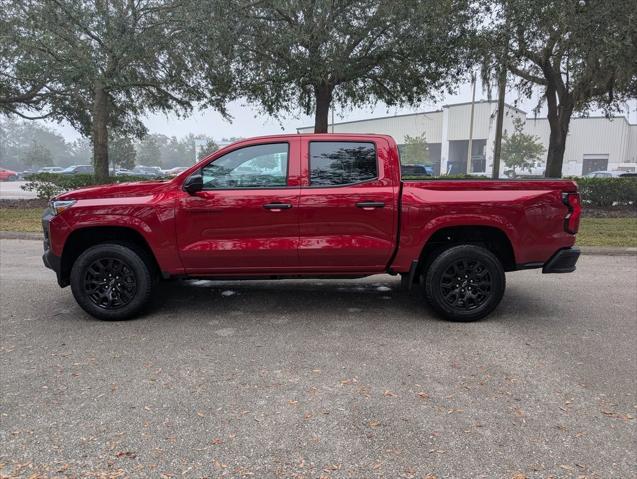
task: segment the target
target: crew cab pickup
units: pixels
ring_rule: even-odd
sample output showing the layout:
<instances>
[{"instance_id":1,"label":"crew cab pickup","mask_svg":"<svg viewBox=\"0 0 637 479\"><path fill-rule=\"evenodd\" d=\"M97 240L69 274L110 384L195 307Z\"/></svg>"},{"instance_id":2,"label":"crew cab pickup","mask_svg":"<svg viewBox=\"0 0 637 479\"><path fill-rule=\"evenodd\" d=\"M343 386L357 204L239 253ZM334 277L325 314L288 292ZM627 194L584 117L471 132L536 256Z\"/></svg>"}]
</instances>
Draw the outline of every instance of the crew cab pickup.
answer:
<instances>
[{"instance_id":1,"label":"crew cab pickup","mask_svg":"<svg viewBox=\"0 0 637 479\"><path fill-rule=\"evenodd\" d=\"M423 289L425 299L438 314L451 320L468 321L483 318L497 307L505 291L505 272L540 267L545 274L573 272L580 252L574 246L581 210L577 186L573 181L559 180L510 181L490 180L401 179L399 151L393 138L384 135L332 134L270 136L242 140L217 151L169 181L152 181L92 187L63 193L52 200L43 217L45 265L55 271L60 286L70 286L78 305L95 317L109 321L136 316L150 300L153 288L159 279L182 278L264 279L324 277L357 278L380 273L401 274L404 287Z\"/></svg>"}]
</instances>

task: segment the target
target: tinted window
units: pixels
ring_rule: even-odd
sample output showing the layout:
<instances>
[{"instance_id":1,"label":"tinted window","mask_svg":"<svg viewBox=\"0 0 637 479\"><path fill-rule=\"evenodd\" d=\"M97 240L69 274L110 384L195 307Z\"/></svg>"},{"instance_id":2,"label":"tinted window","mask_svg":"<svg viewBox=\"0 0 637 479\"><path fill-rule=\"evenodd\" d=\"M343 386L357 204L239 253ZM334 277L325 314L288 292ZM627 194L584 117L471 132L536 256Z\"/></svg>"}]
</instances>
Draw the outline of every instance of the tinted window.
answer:
<instances>
[{"instance_id":1,"label":"tinted window","mask_svg":"<svg viewBox=\"0 0 637 479\"><path fill-rule=\"evenodd\" d=\"M229 188L258 188L281 187L287 186L288 143L277 143L251 146L235 150L219 158L202 168L204 189Z\"/></svg>"},{"instance_id":2,"label":"tinted window","mask_svg":"<svg viewBox=\"0 0 637 479\"><path fill-rule=\"evenodd\" d=\"M310 142L310 185L315 186L345 185L373 179L377 177L377 164L375 147L373 143L352 142Z\"/></svg>"},{"instance_id":3,"label":"tinted window","mask_svg":"<svg viewBox=\"0 0 637 479\"><path fill-rule=\"evenodd\" d=\"M431 176L429 172L425 166L419 165L401 165L401 174L404 176Z\"/></svg>"}]
</instances>

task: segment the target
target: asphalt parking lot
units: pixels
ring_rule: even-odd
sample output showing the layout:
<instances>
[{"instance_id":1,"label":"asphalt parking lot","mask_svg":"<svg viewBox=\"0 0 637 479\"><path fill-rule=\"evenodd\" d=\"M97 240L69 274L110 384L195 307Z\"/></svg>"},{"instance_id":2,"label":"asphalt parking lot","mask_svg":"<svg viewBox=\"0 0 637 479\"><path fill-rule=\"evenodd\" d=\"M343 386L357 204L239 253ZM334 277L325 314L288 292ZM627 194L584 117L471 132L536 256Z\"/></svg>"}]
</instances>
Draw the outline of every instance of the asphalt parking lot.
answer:
<instances>
[{"instance_id":1,"label":"asphalt parking lot","mask_svg":"<svg viewBox=\"0 0 637 479\"><path fill-rule=\"evenodd\" d=\"M41 266L39 241L1 240L0 245L0 391L0 477L30 477L34 474L68 477L287 477L523 478L546 477L626 478L637 476L637 334L637 256L583 256L575 275L542 275L535 270L508 274L508 292L498 311L482 323L456 324L437 320L417 295L400 291L396 277L380 276L357 281L209 282L176 282L163 285L153 308L139 320L104 324L85 315L74 302L69 289L59 289L52 273Z\"/></svg>"},{"instance_id":2,"label":"asphalt parking lot","mask_svg":"<svg viewBox=\"0 0 637 479\"><path fill-rule=\"evenodd\" d=\"M35 192L27 191L22 190L21 187L27 183L26 181L16 181L14 182L0 182L0 199L31 199L37 196Z\"/></svg>"}]
</instances>

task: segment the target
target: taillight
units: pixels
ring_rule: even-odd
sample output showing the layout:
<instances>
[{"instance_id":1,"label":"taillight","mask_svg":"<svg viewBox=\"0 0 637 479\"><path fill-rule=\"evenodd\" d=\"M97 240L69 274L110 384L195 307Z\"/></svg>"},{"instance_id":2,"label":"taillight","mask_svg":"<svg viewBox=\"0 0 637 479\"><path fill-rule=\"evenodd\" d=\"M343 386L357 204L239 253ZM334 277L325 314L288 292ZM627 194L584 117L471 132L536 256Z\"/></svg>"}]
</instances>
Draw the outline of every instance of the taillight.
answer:
<instances>
[{"instance_id":1,"label":"taillight","mask_svg":"<svg viewBox=\"0 0 637 479\"><path fill-rule=\"evenodd\" d=\"M580 197L579 193L563 193L562 196L563 203L568 207L568 213L564 219L564 227L565 231L571 234L575 234L578 232L581 213Z\"/></svg>"}]
</instances>

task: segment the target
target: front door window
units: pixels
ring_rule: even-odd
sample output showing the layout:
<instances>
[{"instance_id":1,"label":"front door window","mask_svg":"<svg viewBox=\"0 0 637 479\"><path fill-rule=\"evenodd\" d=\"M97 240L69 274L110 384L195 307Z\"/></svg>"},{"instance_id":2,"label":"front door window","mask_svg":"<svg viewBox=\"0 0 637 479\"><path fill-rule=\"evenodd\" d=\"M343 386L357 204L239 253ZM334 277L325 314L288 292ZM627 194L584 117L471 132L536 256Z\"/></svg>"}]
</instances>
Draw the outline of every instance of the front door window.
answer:
<instances>
[{"instance_id":1,"label":"front door window","mask_svg":"<svg viewBox=\"0 0 637 479\"><path fill-rule=\"evenodd\" d=\"M202 171L204 190L252 188L274 188L287 186L288 162L288 143L276 143L251 146L232 151L203 167Z\"/></svg>"}]
</instances>

